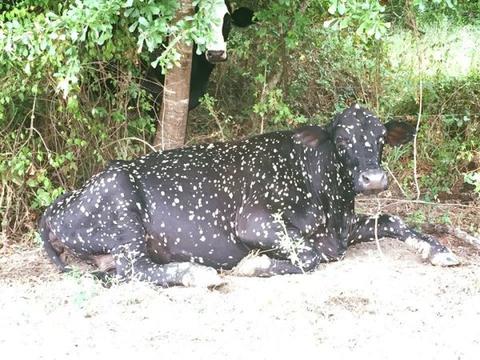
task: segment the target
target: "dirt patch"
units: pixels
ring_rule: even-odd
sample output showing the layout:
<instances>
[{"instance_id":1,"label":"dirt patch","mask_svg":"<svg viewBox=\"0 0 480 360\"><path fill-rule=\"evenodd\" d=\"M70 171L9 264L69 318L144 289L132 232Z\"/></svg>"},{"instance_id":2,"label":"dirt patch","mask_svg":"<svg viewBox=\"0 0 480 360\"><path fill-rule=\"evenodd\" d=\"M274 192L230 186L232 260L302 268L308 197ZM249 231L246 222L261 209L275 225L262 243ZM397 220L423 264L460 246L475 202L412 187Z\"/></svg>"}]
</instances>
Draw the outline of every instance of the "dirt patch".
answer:
<instances>
[{"instance_id":1,"label":"dirt patch","mask_svg":"<svg viewBox=\"0 0 480 360\"><path fill-rule=\"evenodd\" d=\"M360 314L368 311L368 305L370 305L370 299L365 297L353 296L347 296L343 294L338 294L340 295L330 297L325 303L327 305L333 308L337 307L341 311L345 310L351 312L356 312Z\"/></svg>"},{"instance_id":2,"label":"dirt patch","mask_svg":"<svg viewBox=\"0 0 480 360\"><path fill-rule=\"evenodd\" d=\"M58 275L41 250L16 251L0 258L0 351L37 359L78 359L108 357L154 359L191 357L215 359L264 359L306 356L342 358L399 359L478 359L480 345L480 255L465 248L452 248L462 259L464 265L453 268L439 268L423 263L399 241L385 239L381 244L384 256L380 255L374 243L360 245L350 249L344 261L323 265L311 274L279 276L268 279L225 276L227 285L217 290L178 287L167 289L156 288L148 284L133 282L115 285L107 289L88 276L78 274Z\"/></svg>"}]
</instances>

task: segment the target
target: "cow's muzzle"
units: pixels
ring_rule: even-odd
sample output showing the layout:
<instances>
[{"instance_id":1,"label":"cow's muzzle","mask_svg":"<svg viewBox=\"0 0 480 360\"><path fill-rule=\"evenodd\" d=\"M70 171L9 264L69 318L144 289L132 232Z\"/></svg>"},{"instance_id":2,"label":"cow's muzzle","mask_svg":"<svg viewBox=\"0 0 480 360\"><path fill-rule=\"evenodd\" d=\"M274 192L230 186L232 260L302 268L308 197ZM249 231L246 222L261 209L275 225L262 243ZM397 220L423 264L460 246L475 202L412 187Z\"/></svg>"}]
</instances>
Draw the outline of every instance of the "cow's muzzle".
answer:
<instances>
[{"instance_id":1,"label":"cow's muzzle","mask_svg":"<svg viewBox=\"0 0 480 360\"><path fill-rule=\"evenodd\" d=\"M383 170L379 169L370 169L372 170L367 170L360 173L357 184L356 189L356 193L372 194L380 192L387 189L388 183L386 174Z\"/></svg>"},{"instance_id":2,"label":"cow's muzzle","mask_svg":"<svg viewBox=\"0 0 480 360\"><path fill-rule=\"evenodd\" d=\"M216 63L223 62L227 60L227 52L223 50L207 50L205 54L207 61L211 63Z\"/></svg>"}]
</instances>

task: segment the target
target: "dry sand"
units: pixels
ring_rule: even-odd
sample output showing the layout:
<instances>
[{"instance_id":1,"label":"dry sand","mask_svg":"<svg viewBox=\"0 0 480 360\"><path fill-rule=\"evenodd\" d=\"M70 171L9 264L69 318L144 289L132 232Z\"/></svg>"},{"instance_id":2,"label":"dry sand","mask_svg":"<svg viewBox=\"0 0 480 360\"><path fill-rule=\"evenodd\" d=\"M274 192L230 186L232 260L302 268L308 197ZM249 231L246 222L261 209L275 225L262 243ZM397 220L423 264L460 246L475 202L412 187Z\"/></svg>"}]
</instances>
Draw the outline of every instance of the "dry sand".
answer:
<instances>
[{"instance_id":1,"label":"dry sand","mask_svg":"<svg viewBox=\"0 0 480 360\"><path fill-rule=\"evenodd\" d=\"M243 359L302 358L306 357L336 359L480 359L480 254L472 248L450 244L463 261L463 265L455 268L439 268L423 263L398 240L382 240L381 245L384 255L383 259L374 243L362 244L350 249L344 261L323 265L311 274L280 276L268 279L225 276L227 286L214 290L181 287L162 289L144 283L132 282L105 288L88 276L58 275L39 248L0 256L0 355L11 354L14 358L61 359L133 358L138 359Z\"/></svg>"}]
</instances>

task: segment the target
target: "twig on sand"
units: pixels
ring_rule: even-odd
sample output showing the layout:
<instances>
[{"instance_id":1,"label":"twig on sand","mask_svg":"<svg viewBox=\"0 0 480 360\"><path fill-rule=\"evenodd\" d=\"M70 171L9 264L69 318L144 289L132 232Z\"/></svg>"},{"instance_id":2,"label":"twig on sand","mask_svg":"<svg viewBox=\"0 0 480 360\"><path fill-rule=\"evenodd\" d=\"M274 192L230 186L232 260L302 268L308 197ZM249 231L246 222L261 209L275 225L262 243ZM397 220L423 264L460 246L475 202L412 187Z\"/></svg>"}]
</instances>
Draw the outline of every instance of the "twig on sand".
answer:
<instances>
[{"instance_id":1,"label":"twig on sand","mask_svg":"<svg viewBox=\"0 0 480 360\"><path fill-rule=\"evenodd\" d=\"M379 199L378 201L378 197L376 197L377 201L377 209L375 214L373 217L375 222L374 229L375 242L376 242L377 249L381 258L385 261L385 257L383 252L381 248L378 236L378 219L381 213L381 205Z\"/></svg>"}]
</instances>

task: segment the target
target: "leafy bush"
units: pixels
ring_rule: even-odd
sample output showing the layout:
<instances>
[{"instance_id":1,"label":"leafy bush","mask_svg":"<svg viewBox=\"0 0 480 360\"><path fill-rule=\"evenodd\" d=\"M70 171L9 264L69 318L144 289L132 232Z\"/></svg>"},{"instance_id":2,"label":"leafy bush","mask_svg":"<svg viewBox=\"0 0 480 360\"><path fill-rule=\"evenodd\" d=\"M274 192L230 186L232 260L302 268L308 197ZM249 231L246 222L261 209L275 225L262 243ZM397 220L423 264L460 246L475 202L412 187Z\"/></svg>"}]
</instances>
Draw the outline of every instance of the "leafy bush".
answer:
<instances>
[{"instance_id":1,"label":"leafy bush","mask_svg":"<svg viewBox=\"0 0 480 360\"><path fill-rule=\"evenodd\" d=\"M33 220L40 211L62 192L77 186L112 158L127 158L150 150L148 143L153 134L155 125L150 114L151 103L139 87L144 65L151 62L163 70L170 68L178 57L173 48L163 49L157 59L151 54L171 36L197 42L200 50L211 35L208 26L212 21L209 9L216 0L200 1L198 14L172 25L177 3L173 0L158 1L148 0L80 0L61 2L45 0L21 0L0 4L0 78L0 134L4 140L0 153L0 177L2 184L0 203L3 240L8 235L29 233L32 239Z\"/></svg>"},{"instance_id":2,"label":"leafy bush","mask_svg":"<svg viewBox=\"0 0 480 360\"><path fill-rule=\"evenodd\" d=\"M450 0L379 1L375 0L267 0L255 1L245 0L237 5L255 8L256 24L244 30L234 30L229 38L229 62L216 67L210 86L212 96L206 98L203 107L190 113L189 142L225 140L305 123L324 123L350 103L357 101L376 111L384 120L395 116L416 123L422 89L422 113L418 138L418 166L422 197L435 199L459 183L470 185L478 194L480 165L479 104L479 3ZM200 51L209 36L209 8L215 0L195 0L199 12L176 25L172 24L177 2L173 0L72 0L60 2L51 0L20 0L0 3L0 129L3 141L0 152L2 238L15 240L34 231L37 214L60 193L76 187L111 159L131 157L148 151L155 125L150 113L151 103L139 86L145 64L152 63L167 71L178 58L174 51L163 51L157 59L152 54L172 35L199 43ZM386 153L386 162L408 194L413 194L412 146L405 146Z\"/></svg>"}]
</instances>

